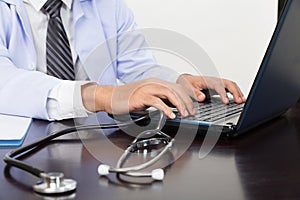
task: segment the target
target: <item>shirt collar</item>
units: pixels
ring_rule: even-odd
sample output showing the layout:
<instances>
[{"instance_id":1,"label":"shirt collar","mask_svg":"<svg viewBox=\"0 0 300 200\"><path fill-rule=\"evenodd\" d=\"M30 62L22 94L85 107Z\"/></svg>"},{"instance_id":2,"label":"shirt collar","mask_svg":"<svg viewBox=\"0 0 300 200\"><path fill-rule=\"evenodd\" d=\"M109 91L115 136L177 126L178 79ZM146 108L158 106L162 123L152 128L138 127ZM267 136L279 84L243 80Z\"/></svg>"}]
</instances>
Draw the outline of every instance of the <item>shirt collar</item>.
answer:
<instances>
[{"instance_id":1,"label":"shirt collar","mask_svg":"<svg viewBox=\"0 0 300 200\"><path fill-rule=\"evenodd\" d=\"M26 3L28 3L32 5L36 11L40 11L40 10L46 2L48 0L22 0ZM60 0L68 7L66 8L71 9L72 4L72 0Z\"/></svg>"}]
</instances>

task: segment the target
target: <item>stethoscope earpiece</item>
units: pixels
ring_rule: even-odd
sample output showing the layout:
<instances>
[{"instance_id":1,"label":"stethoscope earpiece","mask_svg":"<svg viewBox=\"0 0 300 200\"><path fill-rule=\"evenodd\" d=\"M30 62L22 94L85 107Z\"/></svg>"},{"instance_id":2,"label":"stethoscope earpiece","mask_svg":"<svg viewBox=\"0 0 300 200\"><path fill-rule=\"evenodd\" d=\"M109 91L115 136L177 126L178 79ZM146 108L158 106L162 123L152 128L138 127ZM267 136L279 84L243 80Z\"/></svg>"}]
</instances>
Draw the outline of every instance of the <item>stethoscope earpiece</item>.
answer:
<instances>
[{"instance_id":1,"label":"stethoscope earpiece","mask_svg":"<svg viewBox=\"0 0 300 200\"><path fill-rule=\"evenodd\" d=\"M162 181L164 178L164 170L160 168L152 170L152 174L151 172L152 176L152 179L155 180Z\"/></svg>"},{"instance_id":2,"label":"stethoscope earpiece","mask_svg":"<svg viewBox=\"0 0 300 200\"><path fill-rule=\"evenodd\" d=\"M104 164L100 164L98 167L98 171L97 169L99 175L102 176L108 175L110 172L109 173L110 166Z\"/></svg>"}]
</instances>

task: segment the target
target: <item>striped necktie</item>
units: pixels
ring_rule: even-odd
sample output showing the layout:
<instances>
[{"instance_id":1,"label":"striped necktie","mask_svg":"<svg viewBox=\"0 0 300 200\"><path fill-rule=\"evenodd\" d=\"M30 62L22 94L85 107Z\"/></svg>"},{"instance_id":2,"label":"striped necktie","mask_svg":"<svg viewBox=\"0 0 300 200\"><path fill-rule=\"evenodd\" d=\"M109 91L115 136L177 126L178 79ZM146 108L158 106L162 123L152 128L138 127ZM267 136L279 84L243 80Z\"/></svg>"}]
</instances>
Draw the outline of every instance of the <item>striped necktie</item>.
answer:
<instances>
[{"instance_id":1,"label":"striped necktie","mask_svg":"<svg viewBox=\"0 0 300 200\"><path fill-rule=\"evenodd\" d=\"M71 52L70 47L66 33L64 29L60 15L60 9L63 4L61 0L48 0L43 7L50 17L48 23L46 43L46 52L47 70L47 74L51 75L64 80L74 80L75 78L74 69Z\"/></svg>"}]
</instances>

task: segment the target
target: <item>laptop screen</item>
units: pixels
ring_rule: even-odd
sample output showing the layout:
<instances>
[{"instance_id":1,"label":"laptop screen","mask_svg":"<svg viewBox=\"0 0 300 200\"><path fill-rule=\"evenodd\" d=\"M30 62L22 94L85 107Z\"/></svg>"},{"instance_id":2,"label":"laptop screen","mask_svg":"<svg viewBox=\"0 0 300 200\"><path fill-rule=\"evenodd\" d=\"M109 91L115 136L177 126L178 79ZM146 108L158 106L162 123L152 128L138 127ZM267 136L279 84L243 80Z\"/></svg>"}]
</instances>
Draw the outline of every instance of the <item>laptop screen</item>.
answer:
<instances>
[{"instance_id":1,"label":"laptop screen","mask_svg":"<svg viewBox=\"0 0 300 200\"><path fill-rule=\"evenodd\" d=\"M285 6L271 40L253 85L250 92L243 112L237 127L238 131L245 130L262 123L270 119L280 115L297 102L300 92L300 11L300 0L287 0Z\"/></svg>"}]
</instances>

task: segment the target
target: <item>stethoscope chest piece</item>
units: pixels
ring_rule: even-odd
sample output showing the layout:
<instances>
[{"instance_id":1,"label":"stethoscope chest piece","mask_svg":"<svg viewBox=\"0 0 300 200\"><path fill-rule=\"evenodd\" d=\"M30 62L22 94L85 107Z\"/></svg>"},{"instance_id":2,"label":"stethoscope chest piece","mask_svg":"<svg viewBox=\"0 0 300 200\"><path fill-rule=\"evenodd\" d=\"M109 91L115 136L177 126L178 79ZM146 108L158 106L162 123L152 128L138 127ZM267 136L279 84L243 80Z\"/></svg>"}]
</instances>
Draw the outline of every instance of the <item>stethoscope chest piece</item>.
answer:
<instances>
[{"instance_id":1,"label":"stethoscope chest piece","mask_svg":"<svg viewBox=\"0 0 300 200\"><path fill-rule=\"evenodd\" d=\"M65 179L63 173L56 172L53 172L49 173L41 173L40 176L43 179L37 183L37 184L33 186L34 191L38 193L49 195L54 194L58 194L71 192L75 190L77 185L77 183L75 180L69 179Z\"/></svg>"}]
</instances>

